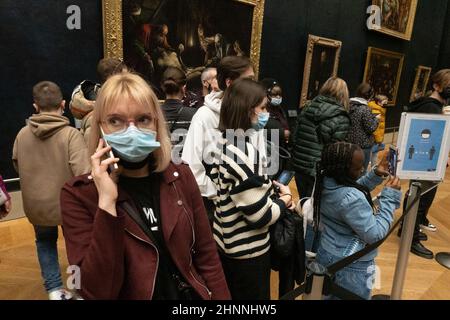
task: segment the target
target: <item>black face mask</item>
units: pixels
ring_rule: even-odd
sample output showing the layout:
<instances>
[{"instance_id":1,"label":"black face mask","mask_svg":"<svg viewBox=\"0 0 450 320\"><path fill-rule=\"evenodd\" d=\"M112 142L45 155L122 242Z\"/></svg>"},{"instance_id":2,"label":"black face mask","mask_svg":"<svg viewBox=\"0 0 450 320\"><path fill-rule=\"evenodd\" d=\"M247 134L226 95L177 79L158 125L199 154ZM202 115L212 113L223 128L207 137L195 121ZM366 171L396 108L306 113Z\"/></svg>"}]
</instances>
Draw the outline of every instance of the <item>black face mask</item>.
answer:
<instances>
[{"instance_id":1,"label":"black face mask","mask_svg":"<svg viewBox=\"0 0 450 320\"><path fill-rule=\"evenodd\" d=\"M441 93L440 91L440 96L445 100L449 100L450 98L450 87L446 87Z\"/></svg>"}]
</instances>

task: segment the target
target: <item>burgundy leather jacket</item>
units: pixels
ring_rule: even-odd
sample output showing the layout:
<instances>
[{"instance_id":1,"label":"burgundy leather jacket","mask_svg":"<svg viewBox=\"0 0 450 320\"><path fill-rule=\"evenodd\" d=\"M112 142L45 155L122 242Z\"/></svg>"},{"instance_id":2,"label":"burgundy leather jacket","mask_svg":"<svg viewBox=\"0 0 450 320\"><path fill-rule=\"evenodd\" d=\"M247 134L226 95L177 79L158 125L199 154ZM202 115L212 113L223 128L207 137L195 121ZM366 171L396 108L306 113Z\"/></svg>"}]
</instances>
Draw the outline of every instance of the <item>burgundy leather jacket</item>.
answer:
<instances>
[{"instance_id":1,"label":"burgundy leather jacket","mask_svg":"<svg viewBox=\"0 0 450 320\"><path fill-rule=\"evenodd\" d=\"M69 263L80 266L81 288L79 292L84 299L152 299L159 260L159 252L150 239L134 220L121 208L121 202L128 201L132 203L131 199L120 188L117 203L117 218L98 208L98 193L91 176L83 175L68 182L62 189L61 200L63 227ZM195 179L188 166L171 164L163 173L160 185L160 207L162 228L167 248L174 262L183 276L203 299L216 299L223 300L231 298L201 196Z\"/></svg>"}]
</instances>

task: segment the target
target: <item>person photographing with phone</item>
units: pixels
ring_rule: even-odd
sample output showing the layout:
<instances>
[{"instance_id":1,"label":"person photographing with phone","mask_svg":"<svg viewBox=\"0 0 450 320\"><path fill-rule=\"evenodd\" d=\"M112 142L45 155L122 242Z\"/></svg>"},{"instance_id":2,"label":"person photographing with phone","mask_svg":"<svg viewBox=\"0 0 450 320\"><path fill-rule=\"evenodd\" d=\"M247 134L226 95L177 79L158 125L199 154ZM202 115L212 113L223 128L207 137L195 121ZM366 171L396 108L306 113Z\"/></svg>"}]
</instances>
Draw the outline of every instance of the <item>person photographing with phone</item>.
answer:
<instances>
[{"instance_id":1,"label":"person photographing with phone","mask_svg":"<svg viewBox=\"0 0 450 320\"><path fill-rule=\"evenodd\" d=\"M165 300L229 299L230 295L214 242L203 203L196 181L187 165L174 165L170 160L171 145L163 114L155 94L144 80L135 74L125 72L113 76L103 85L96 102L93 116L90 146L92 174L78 177L67 183L62 190L61 200L64 230L69 263L80 267L81 285L80 295L85 299ZM118 164L118 171L113 165Z\"/></svg>"},{"instance_id":2,"label":"person photographing with phone","mask_svg":"<svg viewBox=\"0 0 450 320\"><path fill-rule=\"evenodd\" d=\"M364 152L358 145L342 142L338 142L325 147L322 157L318 179L314 195L315 214L320 214L320 224L321 234L316 261L326 267L361 250L367 245L383 239L389 231L392 223L395 210L400 207L402 194L399 177L389 176L388 152L384 151L380 161L371 171L361 177L364 170ZM337 272L333 281L338 285L366 299L370 299L371 291L370 278L374 280L376 249L350 265ZM381 194L378 212L376 212L370 192L383 182L385 177L389 177Z\"/></svg>"}]
</instances>

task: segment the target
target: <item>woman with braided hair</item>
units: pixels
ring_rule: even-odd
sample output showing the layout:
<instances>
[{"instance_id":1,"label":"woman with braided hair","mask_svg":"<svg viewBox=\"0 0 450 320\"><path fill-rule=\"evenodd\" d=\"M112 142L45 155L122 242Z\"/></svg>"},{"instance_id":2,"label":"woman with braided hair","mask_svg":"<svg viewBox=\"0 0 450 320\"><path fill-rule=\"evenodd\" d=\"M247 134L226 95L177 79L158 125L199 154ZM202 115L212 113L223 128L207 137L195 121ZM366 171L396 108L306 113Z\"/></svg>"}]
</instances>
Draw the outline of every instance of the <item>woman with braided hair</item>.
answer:
<instances>
[{"instance_id":1,"label":"woman with braided hair","mask_svg":"<svg viewBox=\"0 0 450 320\"><path fill-rule=\"evenodd\" d=\"M389 177L384 189L381 194L379 208L376 213L372 200L370 192L383 182L383 178L388 176L387 167L388 167L387 152L385 152L379 164L361 178L364 162L364 152L359 146L344 142L339 142L325 146L317 177L317 183L314 195L315 203L315 217L319 212L321 235L316 261L324 266L328 266L362 249L367 245L375 242L385 237L389 231L393 218L394 211L400 207L401 198L400 181L398 177ZM334 280L336 284L366 299L370 299L374 270L374 260L377 254L375 250L336 273Z\"/></svg>"}]
</instances>

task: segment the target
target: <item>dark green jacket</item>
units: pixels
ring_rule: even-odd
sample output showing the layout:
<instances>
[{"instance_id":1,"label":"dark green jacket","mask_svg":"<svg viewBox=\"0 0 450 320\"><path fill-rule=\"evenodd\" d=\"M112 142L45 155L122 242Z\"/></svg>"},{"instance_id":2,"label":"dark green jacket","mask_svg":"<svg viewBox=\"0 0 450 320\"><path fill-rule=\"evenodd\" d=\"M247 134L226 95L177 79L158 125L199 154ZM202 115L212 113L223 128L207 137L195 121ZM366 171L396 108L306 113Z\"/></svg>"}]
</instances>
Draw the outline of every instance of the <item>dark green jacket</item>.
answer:
<instances>
[{"instance_id":1,"label":"dark green jacket","mask_svg":"<svg viewBox=\"0 0 450 320\"><path fill-rule=\"evenodd\" d=\"M350 119L348 113L341 104L340 106L335 99L323 96L317 96L303 109L298 118L292 157L292 164L295 170L315 177L316 172L315 168L316 164L320 159L324 145L340 141L344 141L348 133L350 126Z\"/></svg>"}]
</instances>

